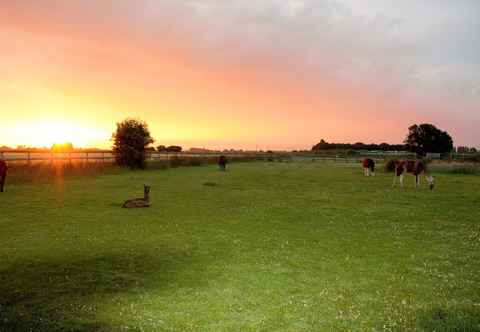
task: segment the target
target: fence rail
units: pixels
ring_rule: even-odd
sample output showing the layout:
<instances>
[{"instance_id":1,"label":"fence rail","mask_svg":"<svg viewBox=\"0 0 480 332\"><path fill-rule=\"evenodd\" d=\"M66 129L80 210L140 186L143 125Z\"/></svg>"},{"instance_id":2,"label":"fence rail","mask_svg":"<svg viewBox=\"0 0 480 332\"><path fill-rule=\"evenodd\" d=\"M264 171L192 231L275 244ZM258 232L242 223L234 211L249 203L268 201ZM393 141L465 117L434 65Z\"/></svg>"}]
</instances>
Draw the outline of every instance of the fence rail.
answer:
<instances>
[{"instance_id":1,"label":"fence rail","mask_svg":"<svg viewBox=\"0 0 480 332\"><path fill-rule=\"evenodd\" d=\"M187 158L218 158L221 154L233 159L237 158L268 159L312 159L324 161L341 162L349 163L360 162L363 158L368 157L380 162L390 159L399 159L414 158L415 156L407 153L387 154L366 153L357 155L339 154L299 153L275 153L253 152L206 153L202 153L182 152L176 153L154 152L147 152L147 161L157 161L168 160L176 157ZM113 162L115 158L114 154L111 150L88 151L57 152L43 151L22 151L0 150L0 158L9 162L19 163L46 162L62 161L67 162L102 162L106 163ZM463 161L473 158L480 158L478 155L451 154L445 159L459 161Z\"/></svg>"},{"instance_id":2,"label":"fence rail","mask_svg":"<svg viewBox=\"0 0 480 332\"><path fill-rule=\"evenodd\" d=\"M112 151L87 151L61 152L37 151L0 151L0 159L10 162L27 163L31 162L66 161L101 162L113 162L116 157ZM219 157L223 153L192 153L186 152L174 153L152 152L148 152L146 157L148 161L155 161L168 160L176 157L193 158L212 158ZM249 157L262 157L264 154L246 153L229 153L224 155L234 158Z\"/></svg>"}]
</instances>

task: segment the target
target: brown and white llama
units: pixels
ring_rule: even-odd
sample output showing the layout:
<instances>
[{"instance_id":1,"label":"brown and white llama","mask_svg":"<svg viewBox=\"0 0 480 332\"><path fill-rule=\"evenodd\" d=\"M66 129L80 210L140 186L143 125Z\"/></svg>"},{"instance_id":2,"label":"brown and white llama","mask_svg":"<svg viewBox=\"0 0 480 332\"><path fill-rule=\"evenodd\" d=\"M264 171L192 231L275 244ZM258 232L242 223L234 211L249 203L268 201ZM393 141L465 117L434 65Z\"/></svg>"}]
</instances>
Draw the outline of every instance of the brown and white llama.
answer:
<instances>
[{"instance_id":1,"label":"brown and white llama","mask_svg":"<svg viewBox=\"0 0 480 332\"><path fill-rule=\"evenodd\" d=\"M434 188L434 178L428 172L426 165L423 161L419 160L415 161L416 160L402 160L400 161L395 161L395 174L393 184L395 187L397 178L399 178L400 184L402 188L404 185L404 176L406 173L410 173L415 176L415 188L419 188L421 181L421 176L425 177L428 183L431 190Z\"/></svg>"},{"instance_id":2,"label":"brown and white llama","mask_svg":"<svg viewBox=\"0 0 480 332\"><path fill-rule=\"evenodd\" d=\"M362 162L362 164L365 176L375 176L375 164L374 160L369 158L365 158Z\"/></svg>"},{"instance_id":3,"label":"brown and white llama","mask_svg":"<svg viewBox=\"0 0 480 332\"><path fill-rule=\"evenodd\" d=\"M144 185L144 197L142 198L132 199L125 201L123 205L122 204L122 208L141 208L150 207L150 186Z\"/></svg>"},{"instance_id":4,"label":"brown and white llama","mask_svg":"<svg viewBox=\"0 0 480 332\"><path fill-rule=\"evenodd\" d=\"M4 192L4 187L8 168L6 163L4 160L0 160L0 192Z\"/></svg>"}]
</instances>

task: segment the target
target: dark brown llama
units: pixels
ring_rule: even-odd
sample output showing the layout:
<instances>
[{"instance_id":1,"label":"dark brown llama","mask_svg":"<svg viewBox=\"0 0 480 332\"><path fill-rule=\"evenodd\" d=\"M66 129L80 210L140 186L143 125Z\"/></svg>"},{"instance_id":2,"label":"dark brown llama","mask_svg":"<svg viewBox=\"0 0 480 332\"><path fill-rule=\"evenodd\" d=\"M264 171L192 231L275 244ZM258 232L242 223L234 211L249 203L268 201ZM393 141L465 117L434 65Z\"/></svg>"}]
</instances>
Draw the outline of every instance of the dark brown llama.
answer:
<instances>
[{"instance_id":1,"label":"dark brown llama","mask_svg":"<svg viewBox=\"0 0 480 332\"><path fill-rule=\"evenodd\" d=\"M226 156L223 155L219 157L218 164L221 171L226 171L226 166L228 162Z\"/></svg>"},{"instance_id":2,"label":"dark brown llama","mask_svg":"<svg viewBox=\"0 0 480 332\"><path fill-rule=\"evenodd\" d=\"M123 205L122 204L122 208L141 208L150 207L150 186L144 185L144 197L142 198L132 199L125 201Z\"/></svg>"},{"instance_id":3,"label":"dark brown llama","mask_svg":"<svg viewBox=\"0 0 480 332\"><path fill-rule=\"evenodd\" d=\"M6 163L4 160L0 160L0 192L4 192L5 180L6 180L7 170L8 168Z\"/></svg>"}]
</instances>

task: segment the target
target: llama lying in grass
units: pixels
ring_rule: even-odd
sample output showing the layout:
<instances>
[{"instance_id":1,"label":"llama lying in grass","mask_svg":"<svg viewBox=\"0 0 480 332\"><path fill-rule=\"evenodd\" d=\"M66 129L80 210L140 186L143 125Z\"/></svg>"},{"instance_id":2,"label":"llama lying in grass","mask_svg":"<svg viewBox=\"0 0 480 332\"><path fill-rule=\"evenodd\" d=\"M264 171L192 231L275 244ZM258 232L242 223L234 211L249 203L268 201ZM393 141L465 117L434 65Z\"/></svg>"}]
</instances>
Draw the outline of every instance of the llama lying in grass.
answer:
<instances>
[{"instance_id":1,"label":"llama lying in grass","mask_svg":"<svg viewBox=\"0 0 480 332\"><path fill-rule=\"evenodd\" d=\"M125 201L123 205L122 204L122 208L141 208L150 207L150 186L144 185L144 197L142 198L132 199Z\"/></svg>"},{"instance_id":2,"label":"llama lying in grass","mask_svg":"<svg viewBox=\"0 0 480 332\"><path fill-rule=\"evenodd\" d=\"M410 160L406 160L402 161L395 161L395 174L393 184L394 187L396 184L396 179L399 178L400 184L402 188L404 185L404 173L410 173L415 176L415 188L418 188L420 185L422 175L425 176L431 190L434 188L434 178L428 173L426 165L423 161L417 160L419 161Z\"/></svg>"},{"instance_id":3,"label":"llama lying in grass","mask_svg":"<svg viewBox=\"0 0 480 332\"><path fill-rule=\"evenodd\" d=\"M375 163L373 159L367 158L362 161L362 164L365 176L375 176Z\"/></svg>"},{"instance_id":4,"label":"llama lying in grass","mask_svg":"<svg viewBox=\"0 0 480 332\"><path fill-rule=\"evenodd\" d=\"M6 163L4 160L0 160L0 192L4 192L4 187L8 168Z\"/></svg>"}]
</instances>

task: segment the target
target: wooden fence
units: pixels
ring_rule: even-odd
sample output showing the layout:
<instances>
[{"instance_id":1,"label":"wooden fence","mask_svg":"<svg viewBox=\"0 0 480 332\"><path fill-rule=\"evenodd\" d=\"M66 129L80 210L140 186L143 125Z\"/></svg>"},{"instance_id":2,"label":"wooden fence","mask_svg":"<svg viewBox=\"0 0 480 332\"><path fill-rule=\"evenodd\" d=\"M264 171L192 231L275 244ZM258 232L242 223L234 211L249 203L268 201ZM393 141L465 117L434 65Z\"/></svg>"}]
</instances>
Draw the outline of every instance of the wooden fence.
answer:
<instances>
[{"instance_id":1,"label":"wooden fence","mask_svg":"<svg viewBox=\"0 0 480 332\"><path fill-rule=\"evenodd\" d=\"M10 162L17 163L50 162L60 161L71 162L88 162L110 163L115 160L115 156L113 152L108 150L100 151L83 151L61 152L39 151L9 151L0 151L0 159ZM176 157L183 158L216 158L223 154L221 153L192 153L186 152L174 153L152 152L147 152L147 161L156 161L169 160ZM227 156L233 159L236 158L262 158L263 154L249 153L228 153Z\"/></svg>"},{"instance_id":2,"label":"wooden fence","mask_svg":"<svg viewBox=\"0 0 480 332\"><path fill-rule=\"evenodd\" d=\"M114 157L111 152L58 152L36 151L0 151L0 158L7 161L12 162L24 163L48 161L81 161L85 162L94 161L98 161L102 162L113 161Z\"/></svg>"},{"instance_id":3,"label":"wooden fence","mask_svg":"<svg viewBox=\"0 0 480 332\"><path fill-rule=\"evenodd\" d=\"M199 153L183 152L177 153L147 152L147 161L153 162L169 160L176 157L183 158L217 158L221 155L225 155L231 159L237 158L270 160L274 161L279 160L306 160L345 163L357 163L366 157L371 158L378 162L383 162L389 159L401 159L414 158L415 156L407 153L387 154L368 153L359 155L337 154L301 153L271 153L257 152L213 153ZM114 161L115 157L114 153L109 150L79 151L65 152L36 151L0 150L0 158L9 162L16 163L53 162L58 161L71 162L87 162L110 163ZM466 160L465 155L456 154L452 154L446 159L458 161Z\"/></svg>"}]
</instances>

